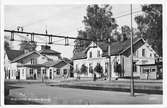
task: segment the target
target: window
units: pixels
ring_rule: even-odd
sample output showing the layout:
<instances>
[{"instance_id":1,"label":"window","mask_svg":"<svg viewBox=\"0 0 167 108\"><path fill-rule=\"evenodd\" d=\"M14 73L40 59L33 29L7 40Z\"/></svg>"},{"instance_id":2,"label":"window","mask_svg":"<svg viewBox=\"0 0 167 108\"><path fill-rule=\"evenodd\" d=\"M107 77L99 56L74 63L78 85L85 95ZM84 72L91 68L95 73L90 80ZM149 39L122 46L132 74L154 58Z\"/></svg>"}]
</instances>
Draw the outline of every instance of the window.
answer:
<instances>
[{"instance_id":1,"label":"window","mask_svg":"<svg viewBox=\"0 0 167 108\"><path fill-rule=\"evenodd\" d=\"M43 69L43 74L47 75L46 74L46 69Z\"/></svg>"},{"instance_id":2,"label":"window","mask_svg":"<svg viewBox=\"0 0 167 108\"><path fill-rule=\"evenodd\" d=\"M97 57L100 57L100 51L98 49L97 53Z\"/></svg>"},{"instance_id":3,"label":"window","mask_svg":"<svg viewBox=\"0 0 167 108\"><path fill-rule=\"evenodd\" d=\"M89 58L92 58L92 52L89 53Z\"/></svg>"},{"instance_id":4,"label":"window","mask_svg":"<svg viewBox=\"0 0 167 108\"><path fill-rule=\"evenodd\" d=\"M152 57L152 54L150 52L150 57Z\"/></svg>"},{"instance_id":5,"label":"window","mask_svg":"<svg viewBox=\"0 0 167 108\"><path fill-rule=\"evenodd\" d=\"M137 69L136 62L133 62L133 72L137 72Z\"/></svg>"},{"instance_id":6,"label":"window","mask_svg":"<svg viewBox=\"0 0 167 108\"><path fill-rule=\"evenodd\" d=\"M108 73L108 62L106 62L105 65L105 73Z\"/></svg>"},{"instance_id":7,"label":"window","mask_svg":"<svg viewBox=\"0 0 167 108\"><path fill-rule=\"evenodd\" d=\"M89 63L89 73L93 73L93 68L91 63Z\"/></svg>"},{"instance_id":8,"label":"window","mask_svg":"<svg viewBox=\"0 0 167 108\"><path fill-rule=\"evenodd\" d=\"M155 71L154 67L151 71L151 72L155 72Z\"/></svg>"},{"instance_id":9,"label":"window","mask_svg":"<svg viewBox=\"0 0 167 108\"><path fill-rule=\"evenodd\" d=\"M64 75L68 74L67 73L67 69L64 69L63 72Z\"/></svg>"},{"instance_id":10,"label":"window","mask_svg":"<svg viewBox=\"0 0 167 108\"><path fill-rule=\"evenodd\" d=\"M31 64L35 64L35 59L33 57L31 60Z\"/></svg>"},{"instance_id":11,"label":"window","mask_svg":"<svg viewBox=\"0 0 167 108\"><path fill-rule=\"evenodd\" d=\"M142 49L142 56L145 57L145 49Z\"/></svg>"},{"instance_id":12,"label":"window","mask_svg":"<svg viewBox=\"0 0 167 108\"><path fill-rule=\"evenodd\" d=\"M149 71L149 69L148 68L144 68L143 71L143 73L148 73Z\"/></svg>"},{"instance_id":13,"label":"window","mask_svg":"<svg viewBox=\"0 0 167 108\"><path fill-rule=\"evenodd\" d=\"M57 75L60 75L60 69L57 69Z\"/></svg>"},{"instance_id":14,"label":"window","mask_svg":"<svg viewBox=\"0 0 167 108\"><path fill-rule=\"evenodd\" d=\"M34 74L33 73L33 69L28 70L30 71L30 75ZM21 70L24 71L24 69Z\"/></svg>"},{"instance_id":15,"label":"window","mask_svg":"<svg viewBox=\"0 0 167 108\"><path fill-rule=\"evenodd\" d=\"M11 71L9 69L9 76L10 78L10 73Z\"/></svg>"}]
</instances>

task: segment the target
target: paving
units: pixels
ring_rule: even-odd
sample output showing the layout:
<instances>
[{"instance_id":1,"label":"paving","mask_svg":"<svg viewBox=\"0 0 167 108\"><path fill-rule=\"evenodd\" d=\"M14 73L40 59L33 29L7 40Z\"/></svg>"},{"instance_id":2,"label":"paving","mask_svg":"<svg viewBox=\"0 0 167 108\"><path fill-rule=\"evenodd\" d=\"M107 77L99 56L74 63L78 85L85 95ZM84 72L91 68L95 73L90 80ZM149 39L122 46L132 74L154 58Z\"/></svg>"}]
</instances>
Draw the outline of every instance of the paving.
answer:
<instances>
[{"instance_id":1,"label":"paving","mask_svg":"<svg viewBox=\"0 0 167 108\"><path fill-rule=\"evenodd\" d=\"M104 80L102 81L98 80L96 81L81 80L73 81L75 80L72 80L68 81L62 81L58 83L51 82L47 82L45 83L51 86L56 86L70 88L88 89L93 90L102 90L115 91L119 91L130 92L130 80L116 80L108 81ZM159 94L163 94L162 84L162 80L152 80L154 81L146 80L137 80L133 81L135 82L134 84L135 92L142 93Z\"/></svg>"},{"instance_id":2,"label":"paving","mask_svg":"<svg viewBox=\"0 0 167 108\"><path fill-rule=\"evenodd\" d=\"M12 83L14 84L10 84L7 86L11 86L8 96L5 96L5 104L45 104L64 105L69 105L78 104L85 105L108 104L162 104L162 98L163 96L159 94L151 94L139 93L135 93L135 95L134 97L130 96L130 93L126 92L111 91L97 90L78 89L74 88L65 88L54 86L50 86L46 83Z\"/></svg>"}]
</instances>

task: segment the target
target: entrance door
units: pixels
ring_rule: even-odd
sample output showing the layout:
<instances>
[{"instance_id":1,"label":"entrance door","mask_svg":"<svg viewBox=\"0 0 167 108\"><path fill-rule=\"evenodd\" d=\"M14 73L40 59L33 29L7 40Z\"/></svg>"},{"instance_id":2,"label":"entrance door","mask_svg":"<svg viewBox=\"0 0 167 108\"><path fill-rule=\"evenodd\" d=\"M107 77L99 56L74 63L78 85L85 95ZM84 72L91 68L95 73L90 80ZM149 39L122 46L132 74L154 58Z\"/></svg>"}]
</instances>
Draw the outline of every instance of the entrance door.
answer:
<instances>
[{"instance_id":1,"label":"entrance door","mask_svg":"<svg viewBox=\"0 0 167 108\"><path fill-rule=\"evenodd\" d=\"M74 75L71 71L70 73L70 77L74 77Z\"/></svg>"},{"instance_id":2,"label":"entrance door","mask_svg":"<svg viewBox=\"0 0 167 108\"><path fill-rule=\"evenodd\" d=\"M18 79L19 81L20 77L20 70L19 70L15 73L18 73L16 75L16 79Z\"/></svg>"},{"instance_id":3,"label":"entrance door","mask_svg":"<svg viewBox=\"0 0 167 108\"><path fill-rule=\"evenodd\" d=\"M52 70L50 70L50 79L52 79Z\"/></svg>"},{"instance_id":4,"label":"entrance door","mask_svg":"<svg viewBox=\"0 0 167 108\"><path fill-rule=\"evenodd\" d=\"M20 79L20 71L18 71L18 79Z\"/></svg>"}]
</instances>

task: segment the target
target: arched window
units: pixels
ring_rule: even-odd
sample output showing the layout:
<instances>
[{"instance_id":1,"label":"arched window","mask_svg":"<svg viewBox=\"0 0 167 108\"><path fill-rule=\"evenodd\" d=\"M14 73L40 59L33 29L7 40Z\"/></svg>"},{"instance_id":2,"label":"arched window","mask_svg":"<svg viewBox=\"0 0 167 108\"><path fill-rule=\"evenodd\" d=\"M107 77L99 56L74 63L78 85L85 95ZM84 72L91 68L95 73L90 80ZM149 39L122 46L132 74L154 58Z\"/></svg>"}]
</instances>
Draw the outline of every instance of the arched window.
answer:
<instances>
[{"instance_id":1,"label":"arched window","mask_svg":"<svg viewBox=\"0 0 167 108\"><path fill-rule=\"evenodd\" d=\"M89 58L92 58L92 52L89 52Z\"/></svg>"},{"instance_id":2,"label":"arched window","mask_svg":"<svg viewBox=\"0 0 167 108\"><path fill-rule=\"evenodd\" d=\"M98 49L97 53L97 57L100 57L100 51Z\"/></svg>"}]
</instances>

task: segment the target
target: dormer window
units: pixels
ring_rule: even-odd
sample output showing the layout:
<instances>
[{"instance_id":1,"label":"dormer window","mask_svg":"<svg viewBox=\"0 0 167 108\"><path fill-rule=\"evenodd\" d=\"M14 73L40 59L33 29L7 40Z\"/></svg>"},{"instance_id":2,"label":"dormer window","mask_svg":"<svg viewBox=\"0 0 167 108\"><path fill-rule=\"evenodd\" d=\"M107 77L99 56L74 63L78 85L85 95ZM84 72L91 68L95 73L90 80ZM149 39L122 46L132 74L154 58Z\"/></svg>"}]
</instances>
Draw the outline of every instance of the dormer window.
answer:
<instances>
[{"instance_id":1,"label":"dormer window","mask_svg":"<svg viewBox=\"0 0 167 108\"><path fill-rule=\"evenodd\" d=\"M97 57L100 57L100 51L98 49L97 53Z\"/></svg>"},{"instance_id":2,"label":"dormer window","mask_svg":"<svg viewBox=\"0 0 167 108\"><path fill-rule=\"evenodd\" d=\"M89 58L92 58L92 52L89 52Z\"/></svg>"}]
</instances>

